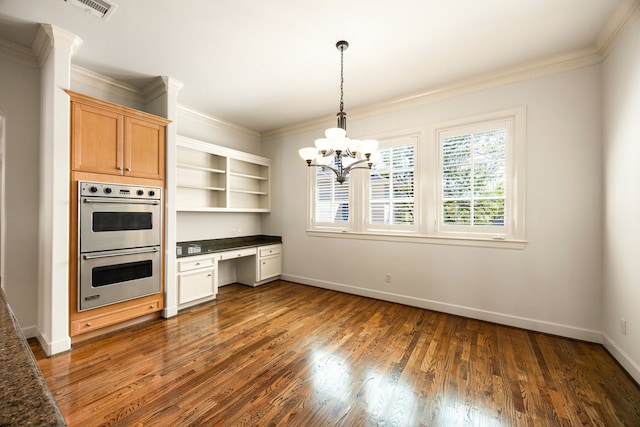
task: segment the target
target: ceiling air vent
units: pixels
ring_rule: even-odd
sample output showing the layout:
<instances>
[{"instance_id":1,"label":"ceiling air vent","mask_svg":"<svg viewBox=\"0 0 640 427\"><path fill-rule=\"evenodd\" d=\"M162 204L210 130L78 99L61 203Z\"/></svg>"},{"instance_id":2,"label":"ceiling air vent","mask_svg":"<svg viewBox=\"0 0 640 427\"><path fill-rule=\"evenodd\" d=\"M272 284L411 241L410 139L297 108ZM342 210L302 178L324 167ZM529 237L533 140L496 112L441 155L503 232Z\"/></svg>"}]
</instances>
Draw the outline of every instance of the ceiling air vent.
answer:
<instances>
[{"instance_id":1,"label":"ceiling air vent","mask_svg":"<svg viewBox=\"0 0 640 427\"><path fill-rule=\"evenodd\" d=\"M107 21L117 8L116 4L109 2L105 0L70 0L71 4L72 4L101 19Z\"/></svg>"}]
</instances>

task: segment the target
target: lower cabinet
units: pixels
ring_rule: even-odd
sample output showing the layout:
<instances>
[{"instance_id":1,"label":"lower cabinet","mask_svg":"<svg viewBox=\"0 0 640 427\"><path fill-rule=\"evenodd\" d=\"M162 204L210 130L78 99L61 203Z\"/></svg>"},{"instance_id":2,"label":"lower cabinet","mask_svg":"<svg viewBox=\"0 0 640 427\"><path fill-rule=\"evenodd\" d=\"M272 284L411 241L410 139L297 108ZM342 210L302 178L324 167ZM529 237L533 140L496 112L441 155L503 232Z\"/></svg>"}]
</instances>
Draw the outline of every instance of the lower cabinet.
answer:
<instances>
[{"instance_id":1,"label":"lower cabinet","mask_svg":"<svg viewBox=\"0 0 640 427\"><path fill-rule=\"evenodd\" d=\"M216 268L216 255L200 255L181 259L177 261L177 268L178 274L177 278L178 290L178 305L184 308L192 303L200 302L215 298L217 291Z\"/></svg>"},{"instance_id":2,"label":"lower cabinet","mask_svg":"<svg viewBox=\"0 0 640 427\"><path fill-rule=\"evenodd\" d=\"M281 266L282 262L281 253L282 244L278 244L259 248L257 262L257 275L256 280L260 282L279 276L281 273Z\"/></svg>"},{"instance_id":3,"label":"lower cabinet","mask_svg":"<svg viewBox=\"0 0 640 427\"><path fill-rule=\"evenodd\" d=\"M184 257L177 259L177 266L178 308L180 309L211 300L215 299L218 292L218 273L224 276L225 268L231 265L235 282L255 287L277 279L281 273L282 267L282 243L263 246L233 249L214 253ZM222 285L230 283L223 280Z\"/></svg>"}]
</instances>

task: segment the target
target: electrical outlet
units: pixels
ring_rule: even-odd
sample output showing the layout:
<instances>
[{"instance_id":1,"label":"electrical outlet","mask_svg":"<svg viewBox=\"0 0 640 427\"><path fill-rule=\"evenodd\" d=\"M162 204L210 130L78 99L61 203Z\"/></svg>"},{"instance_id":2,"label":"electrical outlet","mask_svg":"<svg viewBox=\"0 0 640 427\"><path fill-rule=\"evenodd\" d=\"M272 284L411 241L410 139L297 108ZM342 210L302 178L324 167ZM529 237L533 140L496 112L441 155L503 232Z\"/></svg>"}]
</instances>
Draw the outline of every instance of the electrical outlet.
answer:
<instances>
[{"instance_id":1,"label":"electrical outlet","mask_svg":"<svg viewBox=\"0 0 640 427\"><path fill-rule=\"evenodd\" d=\"M624 335L626 335L626 321L625 319L621 319L620 323L621 333Z\"/></svg>"},{"instance_id":2,"label":"electrical outlet","mask_svg":"<svg viewBox=\"0 0 640 427\"><path fill-rule=\"evenodd\" d=\"M387 283L391 283L391 276L388 272L386 275L385 273L385 282Z\"/></svg>"}]
</instances>

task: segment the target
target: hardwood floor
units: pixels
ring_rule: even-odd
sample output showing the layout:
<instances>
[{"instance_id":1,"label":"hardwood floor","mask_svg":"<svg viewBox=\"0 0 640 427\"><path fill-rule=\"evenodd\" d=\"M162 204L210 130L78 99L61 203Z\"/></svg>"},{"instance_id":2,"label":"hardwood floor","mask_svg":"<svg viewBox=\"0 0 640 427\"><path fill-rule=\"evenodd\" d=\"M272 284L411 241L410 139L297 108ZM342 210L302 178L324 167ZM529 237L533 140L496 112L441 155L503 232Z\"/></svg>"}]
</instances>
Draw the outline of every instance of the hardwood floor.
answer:
<instances>
[{"instance_id":1,"label":"hardwood floor","mask_svg":"<svg viewBox=\"0 0 640 427\"><path fill-rule=\"evenodd\" d=\"M345 426L387 425L400 426L583 426L640 426L640 388L619 366L602 346L282 281L278 281L255 289L238 285L222 287L217 301L181 312L178 317L151 321L107 336L74 345L72 351L47 358L34 340L30 340L32 350L61 410L70 426L207 426L211 425L240 426L258 425Z\"/></svg>"}]
</instances>

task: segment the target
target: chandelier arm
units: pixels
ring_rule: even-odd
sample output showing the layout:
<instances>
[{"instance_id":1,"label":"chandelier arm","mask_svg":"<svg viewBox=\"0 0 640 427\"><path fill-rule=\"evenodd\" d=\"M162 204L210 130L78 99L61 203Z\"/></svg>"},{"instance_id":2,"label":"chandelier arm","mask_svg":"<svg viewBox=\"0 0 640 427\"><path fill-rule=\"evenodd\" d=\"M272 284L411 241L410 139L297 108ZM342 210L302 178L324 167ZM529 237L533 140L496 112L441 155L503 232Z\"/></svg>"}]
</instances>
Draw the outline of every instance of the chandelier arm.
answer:
<instances>
[{"instance_id":1,"label":"chandelier arm","mask_svg":"<svg viewBox=\"0 0 640 427\"><path fill-rule=\"evenodd\" d=\"M316 167L325 169L329 169L335 173L338 178L340 176L340 172L336 169L330 166L324 165L323 165L313 164L313 163L308 165L310 167Z\"/></svg>"},{"instance_id":2,"label":"chandelier arm","mask_svg":"<svg viewBox=\"0 0 640 427\"><path fill-rule=\"evenodd\" d=\"M366 162L370 162L370 160L368 159L363 159L352 163L352 164L345 168L345 173L348 173L350 170L355 169L370 169L370 166L365 168L366 167L355 167L355 166Z\"/></svg>"}]
</instances>

